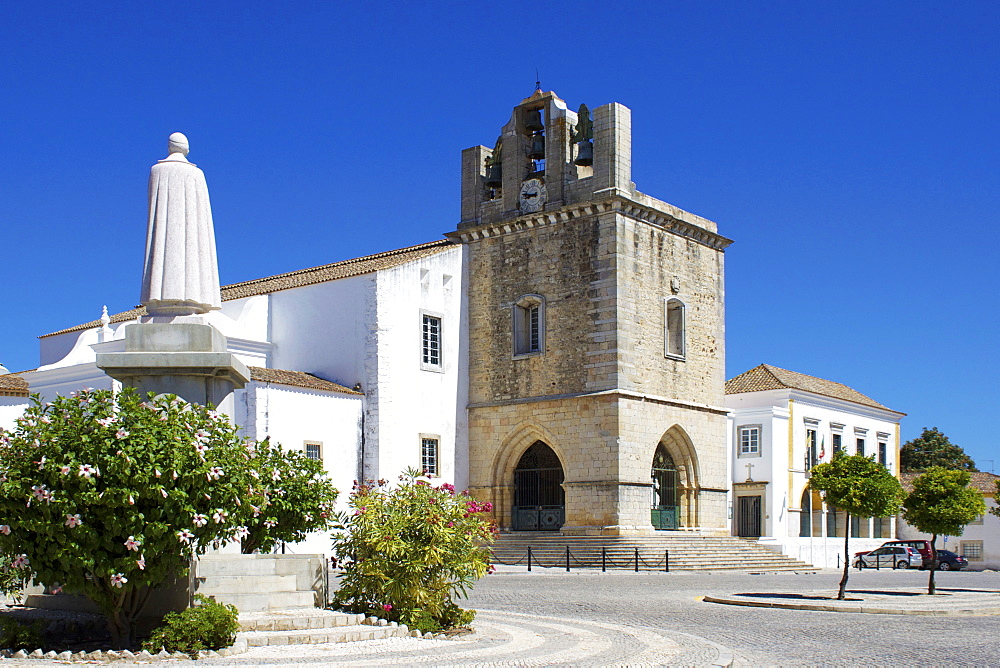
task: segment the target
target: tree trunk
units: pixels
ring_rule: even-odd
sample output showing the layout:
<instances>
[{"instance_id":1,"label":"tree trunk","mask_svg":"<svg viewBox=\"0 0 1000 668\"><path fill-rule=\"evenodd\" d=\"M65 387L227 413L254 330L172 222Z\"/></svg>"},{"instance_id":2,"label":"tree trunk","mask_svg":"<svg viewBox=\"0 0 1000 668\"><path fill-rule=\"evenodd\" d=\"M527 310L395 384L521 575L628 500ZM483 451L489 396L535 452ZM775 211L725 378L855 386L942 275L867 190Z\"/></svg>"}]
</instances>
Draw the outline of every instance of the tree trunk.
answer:
<instances>
[{"instance_id":1,"label":"tree trunk","mask_svg":"<svg viewBox=\"0 0 1000 668\"><path fill-rule=\"evenodd\" d=\"M935 573L937 569L937 558L936 541L937 535L936 533L932 535L931 547L932 557L930 572L929 577L928 592L931 596L936 594L935 579Z\"/></svg>"},{"instance_id":2,"label":"tree trunk","mask_svg":"<svg viewBox=\"0 0 1000 668\"><path fill-rule=\"evenodd\" d=\"M847 527L845 529L844 562L844 566L843 575L839 587L838 600L844 600L845 596L845 592L848 580L850 564L849 555L850 522L851 518L850 514L846 514Z\"/></svg>"}]
</instances>

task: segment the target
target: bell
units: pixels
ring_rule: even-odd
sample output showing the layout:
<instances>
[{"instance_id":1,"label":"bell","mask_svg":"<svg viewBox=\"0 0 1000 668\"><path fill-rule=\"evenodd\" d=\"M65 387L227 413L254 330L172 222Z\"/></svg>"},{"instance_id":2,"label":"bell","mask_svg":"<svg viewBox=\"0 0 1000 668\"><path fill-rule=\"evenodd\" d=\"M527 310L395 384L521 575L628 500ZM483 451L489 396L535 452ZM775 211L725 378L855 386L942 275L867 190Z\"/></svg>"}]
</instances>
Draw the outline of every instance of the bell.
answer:
<instances>
[{"instance_id":1,"label":"bell","mask_svg":"<svg viewBox=\"0 0 1000 668\"><path fill-rule=\"evenodd\" d=\"M541 113L540 109L528 110L525 115L525 130L528 132L538 132L543 130L544 126L542 122Z\"/></svg>"},{"instance_id":2,"label":"bell","mask_svg":"<svg viewBox=\"0 0 1000 668\"><path fill-rule=\"evenodd\" d=\"M589 166L593 165L593 146L592 142L588 140L577 142L578 152L574 163L579 166Z\"/></svg>"},{"instance_id":3,"label":"bell","mask_svg":"<svg viewBox=\"0 0 1000 668\"><path fill-rule=\"evenodd\" d=\"M531 137L531 146L528 153L528 158L538 160L545 159L545 136L539 133L537 133Z\"/></svg>"},{"instance_id":4,"label":"bell","mask_svg":"<svg viewBox=\"0 0 1000 668\"><path fill-rule=\"evenodd\" d=\"M486 167L485 186L489 188L498 188L502 187L502 166L499 164L488 164Z\"/></svg>"}]
</instances>

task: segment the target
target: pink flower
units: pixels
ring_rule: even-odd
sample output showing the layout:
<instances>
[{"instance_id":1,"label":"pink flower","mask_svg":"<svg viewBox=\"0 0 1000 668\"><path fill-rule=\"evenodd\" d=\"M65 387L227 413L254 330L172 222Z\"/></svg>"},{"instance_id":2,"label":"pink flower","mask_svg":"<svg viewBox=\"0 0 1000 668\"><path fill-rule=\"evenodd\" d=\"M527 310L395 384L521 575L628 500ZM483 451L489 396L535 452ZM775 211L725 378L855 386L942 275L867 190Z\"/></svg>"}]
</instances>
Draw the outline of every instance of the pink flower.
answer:
<instances>
[{"instance_id":1,"label":"pink flower","mask_svg":"<svg viewBox=\"0 0 1000 668\"><path fill-rule=\"evenodd\" d=\"M67 475L71 472L71 467L69 466L61 466L60 469L60 473L63 475Z\"/></svg>"},{"instance_id":2,"label":"pink flower","mask_svg":"<svg viewBox=\"0 0 1000 668\"><path fill-rule=\"evenodd\" d=\"M308 524L308 522L312 522L313 518L314 517L310 514L304 514L304 519Z\"/></svg>"},{"instance_id":3,"label":"pink flower","mask_svg":"<svg viewBox=\"0 0 1000 668\"><path fill-rule=\"evenodd\" d=\"M249 536L249 530L244 526L242 526L237 528L236 532L236 536L241 539Z\"/></svg>"},{"instance_id":4,"label":"pink flower","mask_svg":"<svg viewBox=\"0 0 1000 668\"><path fill-rule=\"evenodd\" d=\"M225 522L228 514L223 509L219 508L215 512L212 517L213 521L220 524Z\"/></svg>"},{"instance_id":5,"label":"pink flower","mask_svg":"<svg viewBox=\"0 0 1000 668\"><path fill-rule=\"evenodd\" d=\"M117 573L112 575L110 579L112 586L119 588L123 587L123 585L129 581L122 573Z\"/></svg>"},{"instance_id":6,"label":"pink flower","mask_svg":"<svg viewBox=\"0 0 1000 668\"><path fill-rule=\"evenodd\" d=\"M199 513L194 515L193 524L197 527L201 527L208 523L208 518L204 515Z\"/></svg>"},{"instance_id":7,"label":"pink flower","mask_svg":"<svg viewBox=\"0 0 1000 668\"><path fill-rule=\"evenodd\" d=\"M383 604L382 608L384 609L382 610L388 611L392 610L392 607L394 607L390 604Z\"/></svg>"},{"instance_id":8,"label":"pink flower","mask_svg":"<svg viewBox=\"0 0 1000 668\"><path fill-rule=\"evenodd\" d=\"M138 551L139 547L141 546L141 542L135 539L131 534L124 543L127 550L134 551Z\"/></svg>"},{"instance_id":9,"label":"pink flower","mask_svg":"<svg viewBox=\"0 0 1000 668\"><path fill-rule=\"evenodd\" d=\"M29 560L26 554L21 554L16 556L12 562L12 567L17 568L27 568L29 564Z\"/></svg>"},{"instance_id":10,"label":"pink flower","mask_svg":"<svg viewBox=\"0 0 1000 668\"><path fill-rule=\"evenodd\" d=\"M94 477L100 477L100 473L98 468L89 464L80 465L78 475L87 479L89 479L93 476Z\"/></svg>"},{"instance_id":11,"label":"pink flower","mask_svg":"<svg viewBox=\"0 0 1000 668\"><path fill-rule=\"evenodd\" d=\"M115 434L116 438L120 439L124 439L128 437L130 433L123 428L119 428Z\"/></svg>"},{"instance_id":12,"label":"pink flower","mask_svg":"<svg viewBox=\"0 0 1000 668\"><path fill-rule=\"evenodd\" d=\"M140 570L145 570L145 565L146 567L144 556L141 557L136 561L137 565Z\"/></svg>"},{"instance_id":13,"label":"pink flower","mask_svg":"<svg viewBox=\"0 0 1000 668\"><path fill-rule=\"evenodd\" d=\"M217 467L212 467L208 473L209 479L218 479L224 475L223 468L215 466Z\"/></svg>"},{"instance_id":14,"label":"pink flower","mask_svg":"<svg viewBox=\"0 0 1000 668\"><path fill-rule=\"evenodd\" d=\"M3 524L5 525L0 525L0 533L4 534L5 535L9 535L11 532L11 528L9 525Z\"/></svg>"},{"instance_id":15,"label":"pink flower","mask_svg":"<svg viewBox=\"0 0 1000 668\"><path fill-rule=\"evenodd\" d=\"M277 526L278 522L269 519L264 521L264 526L269 529L273 528Z\"/></svg>"},{"instance_id":16,"label":"pink flower","mask_svg":"<svg viewBox=\"0 0 1000 668\"><path fill-rule=\"evenodd\" d=\"M194 534L190 532L185 529L178 532L177 533L178 538L182 543L189 544L194 537Z\"/></svg>"},{"instance_id":17,"label":"pink flower","mask_svg":"<svg viewBox=\"0 0 1000 668\"><path fill-rule=\"evenodd\" d=\"M168 498L168 493L165 489L161 488L160 491L160 492L163 497L164 498Z\"/></svg>"},{"instance_id":18,"label":"pink flower","mask_svg":"<svg viewBox=\"0 0 1000 668\"><path fill-rule=\"evenodd\" d=\"M70 528L74 528L82 524L81 514L67 514L65 517L65 525Z\"/></svg>"},{"instance_id":19,"label":"pink flower","mask_svg":"<svg viewBox=\"0 0 1000 668\"><path fill-rule=\"evenodd\" d=\"M106 427L114 423L116 420L114 416L109 416L109 417L97 420L98 424L102 426Z\"/></svg>"},{"instance_id":20,"label":"pink flower","mask_svg":"<svg viewBox=\"0 0 1000 668\"><path fill-rule=\"evenodd\" d=\"M56 595L63 593L63 590L62 585L51 590L51 594Z\"/></svg>"}]
</instances>

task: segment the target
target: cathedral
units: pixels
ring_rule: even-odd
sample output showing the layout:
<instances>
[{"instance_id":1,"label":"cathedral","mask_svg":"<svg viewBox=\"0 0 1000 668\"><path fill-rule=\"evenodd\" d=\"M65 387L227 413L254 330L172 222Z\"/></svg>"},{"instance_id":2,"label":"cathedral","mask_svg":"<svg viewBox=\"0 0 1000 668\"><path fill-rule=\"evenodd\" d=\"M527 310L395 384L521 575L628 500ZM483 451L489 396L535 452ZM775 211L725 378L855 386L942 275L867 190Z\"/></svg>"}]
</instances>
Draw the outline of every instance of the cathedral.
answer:
<instances>
[{"instance_id":1,"label":"cathedral","mask_svg":"<svg viewBox=\"0 0 1000 668\"><path fill-rule=\"evenodd\" d=\"M728 534L729 448L725 389L724 252L731 241L717 232L717 224L638 191L631 179L631 111L618 103L573 111L556 94L539 90L516 105L492 145L462 151L461 218L453 232L424 244L222 287L220 308L203 316L224 337L225 351L238 361L240 382L219 406L252 438L268 437L323 461L345 499L353 479L393 478L411 465L493 504L501 530L624 536L676 530ZM83 387L110 388L120 385L100 361L127 352L126 329L151 318L142 307L42 336L39 368L0 378L0 426L8 426L31 390L47 398ZM298 551L327 551L325 535Z\"/></svg>"}]
</instances>

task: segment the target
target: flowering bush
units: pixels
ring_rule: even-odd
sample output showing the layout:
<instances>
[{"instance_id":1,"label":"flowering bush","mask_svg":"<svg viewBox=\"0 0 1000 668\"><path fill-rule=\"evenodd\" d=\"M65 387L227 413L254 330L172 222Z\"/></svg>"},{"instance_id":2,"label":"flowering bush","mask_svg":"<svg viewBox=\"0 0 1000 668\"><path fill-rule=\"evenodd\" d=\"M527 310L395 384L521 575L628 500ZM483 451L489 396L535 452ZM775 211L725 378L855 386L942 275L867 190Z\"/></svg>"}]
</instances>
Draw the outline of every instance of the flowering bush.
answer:
<instances>
[{"instance_id":1,"label":"flowering bush","mask_svg":"<svg viewBox=\"0 0 1000 668\"><path fill-rule=\"evenodd\" d=\"M198 658L198 653L203 650L218 650L232 645L239 629L238 612L234 605L219 603L202 595L195 595L196 605L181 612L170 612L164 617L163 625L153 631L150 637L143 645L144 649L154 654L162 650L172 653L178 651L187 654L192 658Z\"/></svg>"},{"instance_id":2,"label":"flowering bush","mask_svg":"<svg viewBox=\"0 0 1000 668\"><path fill-rule=\"evenodd\" d=\"M108 617L113 640L118 646L134 644L132 625L153 588L185 572L191 558L209 548L250 535L249 527L269 507L271 490L261 488L257 480L271 471L251 474L251 450L224 416L169 395L144 400L131 389L116 394L103 390L85 391L44 404L36 397L11 432L0 432L0 553L12 556L11 566L34 572L38 581L90 597Z\"/></svg>"},{"instance_id":3,"label":"flowering bush","mask_svg":"<svg viewBox=\"0 0 1000 668\"><path fill-rule=\"evenodd\" d=\"M247 535L242 539L242 553L269 552L279 542L297 542L303 540L309 532L329 529L333 521L334 506L338 493L326 476L321 462L307 457L298 452L285 450L266 439L254 446L249 464L250 474L254 479L250 490L256 503L250 517L246 522Z\"/></svg>"},{"instance_id":4,"label":"flowering bush","mask_svg":"<svg viewBox=\"0 0 1000 668\"><path fill-rule=\"evenodd\" d=\"M488 545L494 538L494 524L485 516L493 509L490 503L479 503L464 493L456 496L453 485L445 484L436 487L419 478L419 472L411 470L400 477L401 485L392 489L385 480L355 486L349 501L350 511L342 517L344 531L334 535L334 552L346 566L336 600L347 609L401 622L426 632L463 625L472 621L475 612L462 610L452 601L455 595L466 596L468 587L490 570Z\"/></svg>"}]
</instances>

